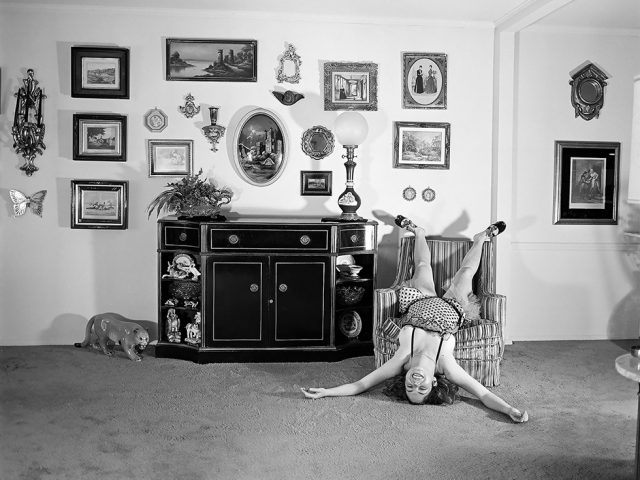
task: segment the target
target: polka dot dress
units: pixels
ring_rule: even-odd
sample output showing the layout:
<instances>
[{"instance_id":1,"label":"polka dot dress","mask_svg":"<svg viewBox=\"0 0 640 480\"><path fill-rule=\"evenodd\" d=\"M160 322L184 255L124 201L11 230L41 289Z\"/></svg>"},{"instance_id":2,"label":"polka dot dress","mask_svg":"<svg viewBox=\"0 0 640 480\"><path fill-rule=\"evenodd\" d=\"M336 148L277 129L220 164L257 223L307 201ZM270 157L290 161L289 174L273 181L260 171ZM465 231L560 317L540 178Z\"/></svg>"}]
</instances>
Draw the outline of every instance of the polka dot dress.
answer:
<instances>
[{"instance_id":1,"label":"polka dot dress","mask_svg":"<svg viewBox=\"0 0 640 480\"><path fill-rule=\"evenodd\" d=\"M415 326L425 330L437 332L443 334L455 334L464 320L464 311L458 302L451 298L442 298L434 296L428 296L413 287L402 287L398 293L400 312L403 316L397 326L401 328L407 325Z\"/></svg>"}]
</instances>

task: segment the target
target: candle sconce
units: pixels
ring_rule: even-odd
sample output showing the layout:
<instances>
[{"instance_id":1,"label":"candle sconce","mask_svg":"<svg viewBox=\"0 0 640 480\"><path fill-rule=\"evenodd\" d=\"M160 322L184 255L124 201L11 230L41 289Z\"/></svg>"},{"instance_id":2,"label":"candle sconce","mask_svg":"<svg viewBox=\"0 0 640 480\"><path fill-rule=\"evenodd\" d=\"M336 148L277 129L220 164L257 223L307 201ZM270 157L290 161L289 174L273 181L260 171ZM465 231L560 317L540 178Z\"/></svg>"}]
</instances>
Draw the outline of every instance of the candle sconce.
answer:
<instances>
[{"instance_id":1,"label":"candle sconce","mask_svg":"<svg viewBox=\"0 0 640 480\"><path fill-rule=\"evenodd\" d=\"M211 151L217 152L217 145L219 141L225 133L225 127L217 124L217 119L218 107L209 107L211 125L206 126L202 128L203 133L207 138L212 145Z\"/></svg>"},{"instance_id":2,"label":"candle sconce","mask_svg":"<svg viewBox=\"0 0 640 480\"><path fill-rule=\"evenodd\" d=\"M17 97L12 130L12 134L14 141L13 147L17 153L23 156L25 162L20 168L29 176L40 169L33 164L37 153L41 155L46 147L43 141L45 132L45 126L42 121L43 113L43 99L47 97L38 85L38 81L34 79L34 69L27 69L27 78L23 78L23 85L13 96Z\"/></svg>"}]
</instances>

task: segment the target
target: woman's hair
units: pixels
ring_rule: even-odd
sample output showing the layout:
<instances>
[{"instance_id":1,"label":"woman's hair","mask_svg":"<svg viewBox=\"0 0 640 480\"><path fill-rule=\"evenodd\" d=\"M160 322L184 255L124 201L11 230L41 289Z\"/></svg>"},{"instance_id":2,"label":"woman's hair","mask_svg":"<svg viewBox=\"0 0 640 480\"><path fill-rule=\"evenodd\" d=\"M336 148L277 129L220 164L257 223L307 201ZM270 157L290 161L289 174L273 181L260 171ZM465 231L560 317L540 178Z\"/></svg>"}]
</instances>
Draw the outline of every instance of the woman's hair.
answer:
<instances>
[{"instance_id":1,"label":"woman's hair","mask_svg":"<svg viewBox=\"0 0 640 480\"><path fill-rule=\"evenodd\" d=\"M450 405L459 399L458 386L447 379L442 375L435 375L437 383L431 390L422 403L432 405ZM406 393L405 380L405 374L400 374L388 380L384 389L383 393L388 396L400 401L409 401Z\"/></svg>"}]
</instances>

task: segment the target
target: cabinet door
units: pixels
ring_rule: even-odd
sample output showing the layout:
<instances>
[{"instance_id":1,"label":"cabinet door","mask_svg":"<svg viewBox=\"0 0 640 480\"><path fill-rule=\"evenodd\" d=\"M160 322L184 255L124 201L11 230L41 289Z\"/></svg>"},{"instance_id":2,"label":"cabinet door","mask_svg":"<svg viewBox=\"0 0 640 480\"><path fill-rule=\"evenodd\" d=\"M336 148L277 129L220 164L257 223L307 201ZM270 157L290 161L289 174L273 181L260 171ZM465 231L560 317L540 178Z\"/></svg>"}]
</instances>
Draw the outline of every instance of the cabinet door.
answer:
<instances>
[{"instance_id":1,"label":"cabinet door","mask_svg":"<svg viewBox=\"0 0 640 480\"><path fill-rule=\"evenodd\" d=\"M257 257L253 259L241 256L218 256L208 260L208 283L206 290L208 297L208 311L205 336L207 347L259 346L265 342L265 324L268 320L265 305L265 300L268 294L265 281L268 265L266 258Z\"/></svg>"},{"instance_id":2,"label":"cabinet door","mask_svg":"<svg viewBox=\"0 0 640 480\"><path fill-rule=\"evenodd\" d=\"M275 303L274 308L274 336L275 344L280 347L303 345L329 345L331 332L330 325L330 263L326 257L272 257L272 276L274 288Z\"/></svg>"}]
</instances>

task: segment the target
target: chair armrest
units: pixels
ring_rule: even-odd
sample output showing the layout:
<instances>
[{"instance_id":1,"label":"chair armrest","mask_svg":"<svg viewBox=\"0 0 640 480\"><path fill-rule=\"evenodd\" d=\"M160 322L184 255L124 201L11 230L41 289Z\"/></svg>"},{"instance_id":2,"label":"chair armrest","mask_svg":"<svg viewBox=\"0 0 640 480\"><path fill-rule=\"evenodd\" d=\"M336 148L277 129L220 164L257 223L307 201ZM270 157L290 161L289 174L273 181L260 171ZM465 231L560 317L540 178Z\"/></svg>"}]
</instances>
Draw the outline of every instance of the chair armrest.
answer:
<instances>
[{"instance_id":1,"label":"chair armrest","mask_svg":"<svg viewBox=\"0 0 640 480\"><path fill-rule=\"evenodd\" d=\"M504 328L506 319L506 296L498 294L485 293L480 296L479 297L481 305L481 317L488 320L497 322L501 327L504 332Z\"/></svg>"},{"instance_id":2,"label":"chair armrest","mask_svg":"<svg viewBox=\"0 0 640 480\"><path fill-rule=\"evenodd\" d=\"M374 316L373 323L374 331L381 329L385 321L389 318L395 318L398 314L399 307L397 297L397 289L391 288L374 289Z\"/></svg>"}]
</instances>

